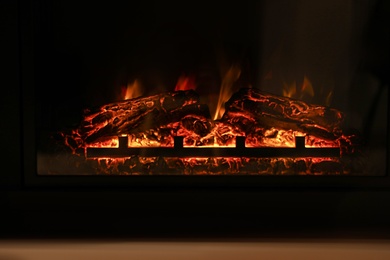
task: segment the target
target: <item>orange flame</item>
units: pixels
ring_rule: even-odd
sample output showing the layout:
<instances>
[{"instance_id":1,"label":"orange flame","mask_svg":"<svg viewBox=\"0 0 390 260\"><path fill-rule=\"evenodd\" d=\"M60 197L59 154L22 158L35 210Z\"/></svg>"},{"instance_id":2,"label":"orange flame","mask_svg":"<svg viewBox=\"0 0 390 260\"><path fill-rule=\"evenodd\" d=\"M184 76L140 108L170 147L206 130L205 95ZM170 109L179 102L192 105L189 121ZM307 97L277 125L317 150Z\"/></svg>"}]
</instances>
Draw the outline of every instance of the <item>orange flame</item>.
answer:
<instances>
[{"instance_id":1,"label":"orange flame","mask_svg":"<svg viewBox=\"0 0 390 260\"><path fill-rule=\"evenodd\" d=\"M318 103L319 102L320 102L326 106L330 106L333 96L333 90L328 90L326 91L325 89L321 88L315 93L312 83L307 76L304 76L301 86L297 87L297 82L295 81L289 84L285 82L283 82L283 88L282 92L283 96L302 100L309 99L315 97Z\"/></svg>"},{"instance_id":2,"label":"orange flame","mask_svg":"<svg viewBox=\"0 0 390 260\"><path fill-rule=\"evenodd\" d=\"M305 77L304 75L304 80L301 87L301 96L305 95L306 94L312 97L314 96L314 90L311 82L306 75Z\"/></svg>"},{"instance_id":3,"label":"orange flame","mask_svg":"<svg viewBox=\"0 0 390 260\"><path fill-rule=\"evenodd\" d=\"M311 82L307 76L304 76L304 78L302 84L298 89L297 84L294 80L294 82L290 84L284 83L283 90L283 96L294 98L301 99L307 96L313 97L314 95L314 90Z\"/></svg>"},{"instance_id":4,"label":"orange flame","mask_svg":"<svg viewBox=\"0 0 390 260\"><path fill-rule=\"evenodd\" d=\"M135 98L140 96L143 94L142 87L139 81L140 80L134 80L134 82L130 83L128 83L127 87L123 87L122 90L122 96L124 100Z\"/></svg>"},{"instance_id":5,"label":"orange flame","mask_svg":"<svg viewBox=\"0 0 390 260\"><path fill-rule=\"evenodd\" d=\"M233 85L239 78L241 74L241 69L236 65L232 65L223 76L222 82L221 84L217 107L214 117L214 121L222 117L223 113L225 112L224 103L230 98L233 93L233 88L232 90Z\"/></svg>"},{"instance_id":6,"label":"orange flame","mask_svg":"<svg viewBox=\"0 0 390 260\"><path fill-rule=\"evenodd\" d=\"M184 75L180 77L179 78L175 87L175 91L177 91L184 90L182 91L189 90L194 90L196 89L195 78L194 76L184 76Z\"/></svg>"}]
</instances>

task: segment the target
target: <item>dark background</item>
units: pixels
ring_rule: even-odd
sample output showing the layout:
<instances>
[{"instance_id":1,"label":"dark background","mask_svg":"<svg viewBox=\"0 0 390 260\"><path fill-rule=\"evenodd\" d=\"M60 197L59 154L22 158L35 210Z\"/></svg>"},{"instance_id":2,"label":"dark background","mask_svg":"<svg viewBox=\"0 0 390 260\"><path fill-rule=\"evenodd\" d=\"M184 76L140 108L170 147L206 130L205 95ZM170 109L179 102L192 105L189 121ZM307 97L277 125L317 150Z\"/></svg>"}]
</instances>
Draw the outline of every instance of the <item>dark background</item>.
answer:
<instances>
[{"instance_id":1,"label":"dark background","mask_svg":"<svg viewBox=\"0 0 390 260\"><path fill-rule=\"evenodd\" d=\"M144 189L124 188L119 189L75 188L36 188L26 187L23 178L23 146L22 131L25 130L21 116L21 104L32 99L22 99L21 87L24 83L26 70L21 63L21 52L27 51L21 47L20 23L20 4L25 2L2 1L0 5L2 14L2 56L3 72L1 136L3 141L3 159L0 180L0 238L6 238L126 238L139 240L146 239L189 239L296 238L389 238L390 231L389 188L323 188L319 189L303 188L241 188L229 189L217 188L213 189L165 188ZM66 86L65 98L59 100L73 99L72 104L85 97L86 93L74 96L72 91L78 91L83 82L68 81L83 72L83 63L75 62L77 54L72 51L61 56L66 61L60 69L48 67L48 77L39 79L48 82L53 82L53 89L60 92ZM92 53L100 53L97 46L91 44L91 58L100 59L91 61L98 67L113 58L102 55L93 56ZM375 70L380 79L388 83L387 74L382 72L388 65L388 58ZM44 6L49 6L48 13L51 8L65 10L48 1ZM44 63L58 57L48 55L40 61ZM379 29L379 40L388 40L388 35L382 35ZM108 40L88 37L91 42ZM54 48L49 43L36 48ZM71 77L62 77L67 67ZM232 51L230 58L235 59L237 51ZM231 46L240 46L240 42L233 42ZM86 31L96 36L100 32ZM380 22L381 14L375 22ZM202 59L195 55L199 63ZM128 19L122 15L120 19ZM75 111L81 108L76 106Z\"/></svg>"},{"instance_id":2,"label":"dark background","mask_svg":"<svg viewBox=\"0 0 390 260\"><path fill-rule=\"evenodd\" d=\"M83 109L102 105L124 99L120 94L123 87L137 79L141 83L144 96L174 90L177 81L181 75L196 77L197 91L201 97L218 96L222 75L231 65L236 63L243 67L242 81L251 82L257 69L260 18L257 14L261 4L250 1L242 1L238 3L232 3L200 1L187 1L185 5L170 1L142 1L102 3L90 3L75 1L32 1L31 8L33 14L31 20L34 35L31 40L34 47L33 57L36 105L36 115L38 132L58 131L66 127L73 127L80 122ZM206 102L210 107L214 102Z\"/></svg>"}]
</instances>

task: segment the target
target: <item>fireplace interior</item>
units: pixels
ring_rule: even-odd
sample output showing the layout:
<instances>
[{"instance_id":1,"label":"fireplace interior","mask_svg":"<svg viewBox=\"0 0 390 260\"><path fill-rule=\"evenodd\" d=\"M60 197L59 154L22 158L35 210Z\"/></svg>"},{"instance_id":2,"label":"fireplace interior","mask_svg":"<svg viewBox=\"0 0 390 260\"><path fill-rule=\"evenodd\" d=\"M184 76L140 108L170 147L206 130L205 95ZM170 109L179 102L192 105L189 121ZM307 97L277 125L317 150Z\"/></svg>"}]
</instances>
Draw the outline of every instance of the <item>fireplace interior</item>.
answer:
<instances>
[{"instance_id":1,"label":"fireplace interior","mask_svg":"<svg viewBox=\"0 0 390 260\"><path fill-rule=\"evenodd\" d=\"M25 92L28 100L32 95L34 105L25 109L25 118L33 117L36 123L30 134L36 148L36 174L43 176L60 175L317 175L385 176L386 170L388 139L388 75L382 71L387 65L388 51L380 23L374 18L381 1L343 2L329 1L295 1L276 3L272 1L228 3L211 3L204 1L191 1L183 5L172 2L148 1L102 4L77 3L72 1L35 1L28 7L30 36L21 37L34 48L27 59L33 67L33 79Z\"/></svg>"},{"instance_id":2,"label":"fireplace interior","mask_svg":"<svg viewBox=\"0 0 390 260\"><path fill-rule=\"evenodd\" d=\"M388 161L388 121L389 1L378 0L348 1L325 0L311 1L241 1L231 4L225 2L187 1L181 4L157 1L101 2L32 0L6 1L0 1L4 29L2 61L7 72L1 76L6 80L2 89L2 168L0 176L0 239L26 238L73 239L72 246L86 239L124 242L127 238L136 241L198 240L212 241L296 241L294 249L304 240L310 246L318 239L335 238L337 243L344 238L362 241L369 238L388 240L390 232L389 218L390 181L386 165ZM137 111L142 113L136 118L129 117ZM13 256L0 253L7 260ZM305 117L302 111L312 112Z\"/></svg>"},{"instance_id":3,"label":"fireplace interior","mask_svg":"<svg viewBox=\"0 0 390 260\"><path fill-rule=\"evenodd\" d=\"M328 237L338 249L342 239L361 240L388 243L390 231L390 180L386 166L388 159L388 91L389 1L378 0L342 1L331 0L321 1L240 1L233 4L210 1L187 1L179 4L168 1L113 1L105 2L30 0L2 0L0 4L3 31L1 60L4 64L2 78L2 168L0 176L0 239L31 243L30 252L44 238L49 246L59 240L68 242L81 252L86 241L96 242L155 241L164 249L167 241L177 241L177 253L186 254L186 241L205 241L205 249L218 250L220 241L230 250L231 242L243 242L244 250L255 245L247 242L275 242L294 241L291 249L320 240L328 247ZM103 108L112 113L115 104L130 107L119 111L116 127L138 121L137 127L115 129L90 136L100 120L88 121L88 116L99 116ZM156 109L145 105L145 120L131 121L126 117L136 103L166 95L163 104L175 96L183 97ZM313 112L310 117L281 113L283 107L290 111L302 109ZM174 110L186 96L192 98L185 107L199 110ZM226 111L216 114L220 93L226 93L221 106ZM19 259L3 250L2 259ZM325 117L315 113L322 110L332 112ZM366 254L373 259L376 247ZM161 107L173 109L173 113L166 113ZM113 115L105 120L115 125ZM108 164L116 158L123 164ZM271 96L275 106L266 105ZM147 124L158 125L151 131ZM4 248L12 244L2 240ZM105 244L97 243L98 251ZM351 140L351 144L336 141Z\"/></svg>"}]
</instances>

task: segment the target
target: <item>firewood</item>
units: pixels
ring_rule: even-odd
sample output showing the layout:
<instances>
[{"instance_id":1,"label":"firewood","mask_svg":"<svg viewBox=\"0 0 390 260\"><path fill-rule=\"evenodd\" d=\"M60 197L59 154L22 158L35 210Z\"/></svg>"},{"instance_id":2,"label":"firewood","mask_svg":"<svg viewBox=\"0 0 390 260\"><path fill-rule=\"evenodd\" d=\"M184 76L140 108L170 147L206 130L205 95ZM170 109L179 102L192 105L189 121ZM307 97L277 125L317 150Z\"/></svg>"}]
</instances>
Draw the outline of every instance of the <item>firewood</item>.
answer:
<instances>
[{"instance_id":1,"label":"firewood","mask_svg":"<svg viewBox=\"0 0 390 260\"><path fill-rule=\"evenodd\" d=\"M294 130L325 139L334 140L341 136L341 131L340 126L343 120L343 114L339 111L333 108L316 105L312 104L308 104L302 101L286 97L278 96L260 91L259 89L251 88L242 88L231 97L225 104L225 112L221 120L234 126L247 133L253 132L257 128L273 128L287 130Z\"/></svg>"},{"instance_id":2,"label":"firewood","mask_svg":"<svg viewBox=\"0 0 390 260\"><path fill-rule=\"evenodd\" d=\"M100 138L124 134L139 133L151 129L155 129L159 127L170 123L179 121L188 114L198 115L204 118L210 118L210 114L207 105L200 104L198 94L192 90L187 91L167 92L152 96L137 98L109 104L94 109L86 110L83 121L77 131L86 144L92 143Z\"/></svg>"}]
</instances>

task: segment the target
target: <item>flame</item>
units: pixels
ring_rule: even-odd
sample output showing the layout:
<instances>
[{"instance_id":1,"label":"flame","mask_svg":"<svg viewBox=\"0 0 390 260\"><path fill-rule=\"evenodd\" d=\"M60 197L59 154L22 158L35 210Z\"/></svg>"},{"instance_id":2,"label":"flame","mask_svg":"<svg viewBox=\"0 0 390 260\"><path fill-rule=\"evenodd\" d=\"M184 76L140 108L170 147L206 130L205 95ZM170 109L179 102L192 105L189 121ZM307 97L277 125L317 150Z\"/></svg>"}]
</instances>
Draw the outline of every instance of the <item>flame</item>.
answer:
<instances>
[{"instance_id":1,"label":"flame","mask_svg":"<svg viewBox=\"0 0 390 260\"><path fill-rule=\"evenodd\" d=\"M326 96L325 100L325 104L326 106L330 106L333 96L333 91L331 90Z\"/></svg>"},{"instance_id":2,"label":"flame","mask_svg":"<svg viewBox=\"0 0 390 260\"><path fill-rule=\"evenodd\" d=\"M194 90L196 89L195 78L194 76L187 76L181 75L183 76L180 76L175 87L175 91L177 91L184 90L182 91L189 90Z\"/></svg>"},{"instance_id":3,"label":"flame","mask_svg":"<svg viewBox=\"0 0 390 260\"><path fill-rule=\"evenodd\" d=\"M301 86L297 88L297 84L295 81L290 84L288 84L284 82L283 87L283 96L293 98L299 99L303 99L305 96L314 97L314 90L311 82L307 76L304 76L304 78Z\"/></svg>"},{"instance_id":4,"label":"flame","mask_svg":"<svg viewBox=\"0 0 390 260\"><path fill-rule=\"evenodd\" d=\"M293 82L293 83L289 85L286 83L283 84L283 96L292 98L295 97L296 93L297 93L296 82Z\"/></svg>"},{"instance_id":5,"label":"flame","mask_svg":"<svg viewBox=\"0 0 390 260\"><path fill-rule=\"evenodd\" d=\"M238 80L241 74L241 69L236 65L232 65L226 72L223 76L218 100L217 107L214 117L214 120L220 119L225 111L224 104L231 97L233 90L232 88L234 83Z\"/></svg>"},{"instance_id":6,"label":"flame","mask_svg":"<svg viewBox=\"0 0 390 260\"><path fill-rule=\"evenodd\" d=\"M140 96L143 94L142 87L139 81L139 80L135 79L134 82L130 83L128 83L127 87L123 87L122 90L122 96L124 100L135 98Z\"/></svg>"},{"instance_id":7,"label":"flame","mask_svg":"<svg viewBox=\"0 0 390 260\"><path fill-rule=\"evenodd\" d=\"M322 86L316 94L315 93L312 83L309 78L305 75L302 84L298 87L296 81L292 82L289 84L285 82L283 82L283 86L282 93L283 96L291 98L304 100L307 101L314 97L316 98L317 102L325 105L326 106L330 106L333 96L333 91L332 89L327 91L322 88Z\"/></svg>"},{"instance_id":8,"label":"flame","mask_svg":"<svg viewBox=\"0 0 390 260\"><path fill-rule=\"evenodd\" d=\"M314 96L314 90L311 82L306 75L305 77L304 75L304 79L301 87L301 97L306 94L312 97Z\"/></svg>"}]
</instances>

